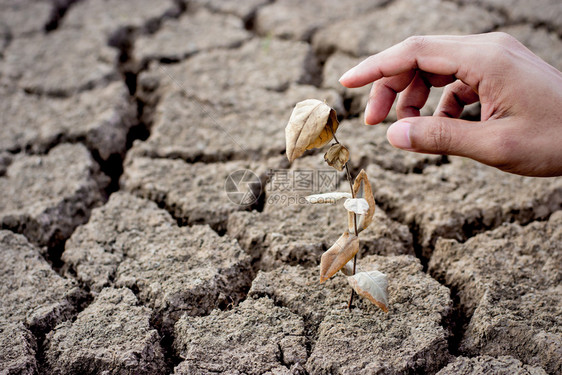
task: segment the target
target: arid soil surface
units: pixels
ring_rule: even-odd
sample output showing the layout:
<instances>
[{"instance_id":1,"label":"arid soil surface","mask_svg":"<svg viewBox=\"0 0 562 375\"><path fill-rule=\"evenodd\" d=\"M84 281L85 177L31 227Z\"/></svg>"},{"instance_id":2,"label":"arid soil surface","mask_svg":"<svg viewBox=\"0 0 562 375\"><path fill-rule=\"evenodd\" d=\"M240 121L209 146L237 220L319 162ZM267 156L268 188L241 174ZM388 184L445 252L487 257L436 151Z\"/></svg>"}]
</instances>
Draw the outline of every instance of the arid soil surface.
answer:
<instances>
[{"instance_id":1,"label":"arid soil surface","mask_svg":"<svg viewBox=\"0 0 562 375\"><path fill-rule=\"evenodd\" d=\"M562 374L562 178L535 179L510 175L463 158L414 154L394 149L385 140L386 127L396 116L393 110L384 124L366 128L361 117L370 89L345 90L337 81L341 74L367 56L415 34L461 34L502 31L512 34L553 66L562 70L562 5L559 0L310 0L0 0L0 374ZM344 207L308 205L301 196L334 187L349 188L343 176L323 163L323 149L310 152L290 165L285 158L284 129L294 104L309 97L324 100L338 111L341 122L337 138L351 150L351 173L367 170L378 206L373 224L362 235L358 269L383 271L389 278L389 313L357 297L350 312L346 307L351 288L341 273L319 285L319 259L347 227ZM257 177L255 182L228 177L237 170L251 170ZM435 89L422 113L431 114L440 97ZM467 119L479 118L479 106L470 106L463 115Z\"/></svg>"}]
</instances>

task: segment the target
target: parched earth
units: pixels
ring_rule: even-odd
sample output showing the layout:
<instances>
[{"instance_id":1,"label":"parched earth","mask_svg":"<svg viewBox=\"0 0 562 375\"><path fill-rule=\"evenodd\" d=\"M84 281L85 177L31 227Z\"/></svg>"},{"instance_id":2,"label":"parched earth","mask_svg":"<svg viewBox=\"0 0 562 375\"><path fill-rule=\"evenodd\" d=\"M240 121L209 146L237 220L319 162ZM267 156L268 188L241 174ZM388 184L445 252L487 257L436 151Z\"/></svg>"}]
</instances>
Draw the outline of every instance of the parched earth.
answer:
<instances>
[{"instance_id":1,"label":"parched earth","mask_svg":"<svg viewBox=\"0 0 562 375\"><path fill-rule=\"evenodd\" d=\"M536 179L510 175L463 158L413 154L393 149L385 139L386 126L396 117L392 111L384 125L362 126L362 114L369 88L347 90L337 83L340 74L364 58L415 34L461 34L500 31L509 32L553 66L562 70L562 5L559 0L371 0L244 0L0 0L0 374L562 374L562 178ZM367 170L377 202L375 221L363 234L358 269L383 271L389 278L389 311L387 315L359 297L348 312L349 285L341 274L319 285L319 258L347 226L343 207L306 205L301 196L347 186L343 176L323 164L322 151L310 152L290 165L284 155L284 128L295 102L308 98L322 99L337 109L341 122L338 138L351 149L351 173ZM436 89L423 111L430 115L440 97ZM477 119L480 108L471 105L462 116ZM247 181L233 171L253 171L256 179Z\"/></svg>"}]
</instances>

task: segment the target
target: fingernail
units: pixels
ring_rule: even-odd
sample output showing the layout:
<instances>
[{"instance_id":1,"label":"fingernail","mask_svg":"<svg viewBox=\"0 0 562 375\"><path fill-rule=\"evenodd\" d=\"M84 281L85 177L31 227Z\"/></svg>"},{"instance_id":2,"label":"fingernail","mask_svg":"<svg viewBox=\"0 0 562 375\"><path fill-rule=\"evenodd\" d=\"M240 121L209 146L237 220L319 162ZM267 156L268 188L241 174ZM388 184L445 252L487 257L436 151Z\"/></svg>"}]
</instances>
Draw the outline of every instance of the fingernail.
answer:
<instances>
[{"instance_id":1,"label":"fingernail","mask_svg":"<svg viewBox=\"0 0 562 375\"><path fill-rule=\"evenodd\" d=\"M399 121L394 123L388 128L387 133L387 139L394 147L402 149L411 149L412 147L410 139L410 130L411 124L406 121Z\"/></svg>"},{"instance_id":2,"label":"fingernail","mask_svg":"<svg viewBox=\"0 0 562 375\"><path fill-rule=\"evenodd\" d=\"M356 69L354 68L353 68L349 70L342 75L339 80L340 83L344 80L348 79L353 73L353 71Z\"/></svg>"}]
</instances>

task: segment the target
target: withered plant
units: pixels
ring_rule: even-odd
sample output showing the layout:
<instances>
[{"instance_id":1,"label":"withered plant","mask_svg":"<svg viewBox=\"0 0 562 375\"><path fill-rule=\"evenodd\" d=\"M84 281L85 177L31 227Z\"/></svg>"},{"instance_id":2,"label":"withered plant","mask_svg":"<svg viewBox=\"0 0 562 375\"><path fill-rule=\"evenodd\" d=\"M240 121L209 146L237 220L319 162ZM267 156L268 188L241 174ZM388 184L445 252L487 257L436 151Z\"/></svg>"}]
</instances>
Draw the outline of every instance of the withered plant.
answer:
<instances>
[{"instance_id":1,"label":"withered plant","mask_svg":"<svg viewBox=\"0 0 562 375\"><path fill-rule=\"evenodd\" d=\"M351 309L355 292L359 295L368 299L385 312L388 312L388 280L386 275L376 270L357 272L357 257L360 247L359 234L371 224L375 210L375 202L371 185L365 170L361 171L353 181L348 165L350 154L348 149L337 139L336 134L339 124L335 110L324 102L314 99L309 99L298 103L295 107L285 130L286 140L286 154L290 162L303 155L306 150L324 147L333 140L334 142L323 157L328 165L341 172L345 170L345 175L350 187L350 192L331 192L306 196L307 201L312 204L335 204L339 201L345 199L343 206L347 211L348 224L342 235L321 257L320 270L320 283L324 282L340 271L345 275L352 289L347 308Z\"/></svg>"}]
</instances>

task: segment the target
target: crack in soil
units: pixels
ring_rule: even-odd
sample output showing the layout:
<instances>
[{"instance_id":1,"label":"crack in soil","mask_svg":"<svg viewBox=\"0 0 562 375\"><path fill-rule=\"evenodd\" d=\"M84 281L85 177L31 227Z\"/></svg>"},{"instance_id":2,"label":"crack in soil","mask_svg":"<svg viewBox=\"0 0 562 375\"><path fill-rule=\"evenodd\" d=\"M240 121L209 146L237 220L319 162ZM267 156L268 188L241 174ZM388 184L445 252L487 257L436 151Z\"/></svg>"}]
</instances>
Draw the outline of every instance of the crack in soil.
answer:
<instances>
[{"instance_id":1,"label":"crack in soil","mask_svg":"<svg viewBox=\"0 0 562 375\"><path fill-rule=\"evenodd\" d=\"M429 249L423 249L424 253L432 253L434 245L438 238L450 239L454 239L461 243L465 242L469 239L479 234L496 229L505 223L518 222L522 227L536 221L542 222L548 220L552 213L562 209L561 193L562 189L555 189L547 196L541 200L540 205L545 207L548 211L534 218L535 206L516 208L512 209L508 212L501 214L500 217L489 225L484 224L483 217L466 217L459 227L454 228L456 231L449 236L445 235L439 235L432 239L431 244ZM419 238L422 230L419 222L414 218L411 222L405 219L406 215L401 205L394 203L389 199L382 195L377 195L377 191L375 191L375 199L377 203L387 214L389 218L405 225L409 227L415 240ZM430 261L428 257L422 256L422 263ZM422 247L419 241L414 241L414 246ZM458 238L460 233L463 238Z\"/></svg>"},{"instance_id":2,"label":"crack in soil","mask_svg":"<svg viewBox=\"0 0 562 375\"><path fill-rule=\"evenodd\" d=\"M52 32L56 30L59 26L61 22L64 18L68 10L76 3L81 0L52 0L52 8L50 17L46 24L44 25L44 29L46 33Z\"/></svg>"},{"instance_id":3,"label":"crack in soil","mask_svg":"<svg viewBox=\"0 0 562 375\"><path fill-rule=\"evenodd\" d=\"M26 94L41 97L52 98L56 99L69 98L81 93L99 88L105 87L111 83L119 81L118 72L112 71L105 75L101 78L94 81L88 82L76 88L71 91L64 89L57 89L49 88L45 89L39 88L32 88L28 87L23 89Z\"/></svg>"},{"instance_id":4,"label":"crack in soil","mask_svg":"<svg viewBox=\"0 0 562 375\"><path fill-rule=\"evenodd\" d=\"M483 32L488 32L495 31L501 27L504 27L520 25L529 25L536 29L539 28L543 28L550 32L557 34L559 38L562 38L562 29L557 25L547 21L532 21L526 17L522 16L516 17L514 18L510 16L506 8L499 7L492 4L486 4L478 0L472 3L467 3L462 1L452 0L445 0L456 4L462 8L469 4L477 5L480 8L482 8L491 13L496 13L502 20L501 24L496 24L489 30Z\"/></svg>"},{"instance_id":5,"label":"crack in soil","mask_svg":"<svg viewBox=\"0 0 562 375\"><path fill-rule=\"evenodd\" d=\"M422 246L419 240L419 228L416 222L409 224L403 223L408 226L413 238L415 254L420 261L423 267L423 271L442 285L449 289L450 293L450 297L453 303L453 308L452 313L448 316L443 318L441 324L446 331L450 332L448 339L448 347L449 353L456 357L464 354L459 351L460 344L473 314L468 312L465 306L461 303L457 288L447 283L443 279L428 271L428 264L431 259L424 256L422 250ZM496 227L468 231L471 235L467 237L465 241L481 233L495 229ZM549 213L548 217L535 219L520 225L525 226L537 221L545 221L553 213ZM432 245L429 253L432 254L434 249L434 245Z\"/></svg>"},{"instance_id":6,"label":"crack in soil","mask_svg":"<svg viewBox=\"0 0 562 375\"><path fill-rule=\"evenodd\" d=\"M183 360L179 354L174 351L173 345L175 338L173 330L171 332L167 332L163 329L162 320L161 316L152 309L145 304L137 297L141 305L151 309L153 312L152 316L150 320L150 326L155 329L158 333L160 337L160 345L162 348L167 367L166 371L172 375L174 368L180 364Z\"/></svg>"},{"instance_id":7,"label":"crack in soil","mask_svg":"<svg viewBox=\"0 0 562 375\"><path fill-rule=\"evenodd\" d=\"M30 329L36 341L37 349L35 354L35 358L39 374L47 374L46 370L47 366L46 361L47 335L59 325L66 322L75 320L79 314L83 311L93 302L94 298L87 287L80 287L81 292L79 298L74 301L70 301L74 308L74 310L68 318L60 322L55 326L50 327L44 331L37 331Z\"/></svg>"},{"instance_id":8,"label":"crack in soil","mask_svg":"<svg viewBox=\"0 0 562 375\"><path fill-rule=\"evenodd\" d=\"M111 182L105 190L106 198L112 193L119 190L119 179L123 171L123 162L127 151L131 148L134 141L138 139L146 140L150 134L151 123L150 118L152 107L148 104L135 96L138 73L128 71L125 67L129 59L118 61L118 70L122 72L122 78L127 87L132 98L137 104L136 124L129 128L126 137L126 150L123 155L115 154L104 160L100 157L99 152L86 142L84 138L66 139L62 134L45 147L44 154L48 154L49 150L62 143L83 143L89 150L92 157L100 167L101 171L109 177ZM43 256L54 271L62 277L70 277L76 280L74 272L70 269L63 275L64 263L61 258L67 240L78 227L77 225L66 238L59 238L47 247L47 252ZM43 332L29 327L35 339L37 347L35 358L40 373L44 373L46 366L45 359L46 342L48 333L56 327L52 326ZM76 301L69 301L74 308L73 312L65 321L73 320L92 303L94 299L87 286L80 285L81 295ZM158 331L162 339L161 344L166 354L166 359L172 371L175 364L180 363L171 349L174 337L165 336L162 331ZM46 31L54 31L67 10L74 0L69 0L65 8L55 8L54 14L46 27ZM121 51L121 57L128 56ZM93 88L88 86L85 90ZM15 152L23 150L12 150ZM88 216L85 223L89 221Z\"/></svg>"},{"instance_id":9,"label":"crack in soil","mask_svg":"<svg viewBox=\"0 0 562 375\"><path fill-rule=\"evenodd\" d=\"M255 35L258 35L256 30L255 21L258 13L260 9L272 4L275 3L275 0L268 0L268 1L255 7L246 17L242 19L244 23L244 26L246 30L251 32ZM209 10L213 10L215 9L211 9Z\"/></svg>"},{"instance_id":10,"label":"crack in soil","mask_svg":"<svg viewBox=\"0 0 562 375\"><path fill-rule=\"evenodd\" d=\"M460 342L470 319L465 314L457 294L453 288L432 274L428 272L428 266L430 258L425 257L423 254L423 249L419 239L419 229L415 223L411 225L407 225L412 235L415 255L420 261L422 265L423 272L427 274L432 278L449 290L451 301L452 299L452 313L443 316L440 324L449 335L447 336L448 350L449 354L454 355L459 355L459 350ZM445 367L450 361L447 361L441 368ZM433 244L431 247L431 255L433 252Z\"/></svg>"},{"instance_id":11,"label":"crack in soil","mask_svg":"<svg viewBox=\"0 0 562 375\"><path fill-rule=\"evenodd\" d=\"M284 304L283 301L274 294L264 292L259 293L254 293L250 298L256 299L263 298L267 298L271 300L276 307L284 308L302 319L304 324L304 334L306 354L306 360L304 363L306 364L312 353L316 342L318 338L318 330L322 321L322 319L316 322L309 316L301 312L297 309ZM299 369L303 375L308 374L308 372L303 367ZM256 274L253 278L252 283L258 275ZM284 362L279 362L285 365Z\"/></svg>"}]
</instances>

